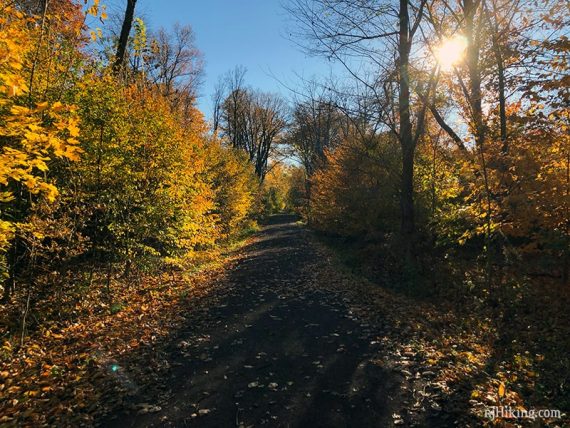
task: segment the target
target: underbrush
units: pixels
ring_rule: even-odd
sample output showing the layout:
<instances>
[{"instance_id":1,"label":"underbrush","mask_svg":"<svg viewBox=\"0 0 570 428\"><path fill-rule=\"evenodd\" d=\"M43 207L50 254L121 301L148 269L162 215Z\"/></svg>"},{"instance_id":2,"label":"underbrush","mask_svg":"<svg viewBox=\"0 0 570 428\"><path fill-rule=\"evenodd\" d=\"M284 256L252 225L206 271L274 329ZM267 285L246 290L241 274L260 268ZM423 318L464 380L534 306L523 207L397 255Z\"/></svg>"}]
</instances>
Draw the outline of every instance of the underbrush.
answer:
<instances>
[{"instance_id":1,"label":"underbrush","mask_svg":"<svg viewBox=\"0 0 570 428\"><path fill-rule=\"evenodd\" d=\"M420 363L438 374L432 383L444 382L445 386L441 399L444 412L468 426L494 425L483 418L484 407L501 405L529 409L556 409L566 412L570 409L570 340L570 292L557 278L526 276L522 268L513 264L506 266L494 266L490 282L483 264L475 258L437 258L433 253L419 260L419 268L406 270L405 264L382 244L318 234L317 239L333 257L333 264L344 266L342 270L350 279L352 290L352 298L359 302L366 317L372 311L383 317L392 317L391 323L402 335L397 338L401 353L412 348ZM494 423L500 426L507 421L498 418ZM545 421L556 427L561 420Z\"/></svg>"},{"instance_id":2,"label":"underbrush","mask_svg":"<svg viewBox=\"0 0 570 428\"><path fill-rule=\"evenodd\" d=\"M0 382L0 424L4 426L75 426L93 423L93 418L120 402L133 386L130 378L145 379L161 369L157 354L160 343L166 343L169 336L183 324L188 313L199 306L196 301L214 290L217 278L221 277L236 257L236 250L241 247L256 229L253 224L249 230L216 251L193 260L193 269L162 263L161 268L147 271L132 269L128 276L122 275L116 266L109 270L107 265L94 266L80 265L64 278L46 276L46 293L34 294L34 300L29 298L22 286L9 305L0 305ZM119 365L118 361L145 360L145 364L132 364L129 370ZM134 367L148 367L149 373L127 373Z\"/></svg>"}]
</instances>

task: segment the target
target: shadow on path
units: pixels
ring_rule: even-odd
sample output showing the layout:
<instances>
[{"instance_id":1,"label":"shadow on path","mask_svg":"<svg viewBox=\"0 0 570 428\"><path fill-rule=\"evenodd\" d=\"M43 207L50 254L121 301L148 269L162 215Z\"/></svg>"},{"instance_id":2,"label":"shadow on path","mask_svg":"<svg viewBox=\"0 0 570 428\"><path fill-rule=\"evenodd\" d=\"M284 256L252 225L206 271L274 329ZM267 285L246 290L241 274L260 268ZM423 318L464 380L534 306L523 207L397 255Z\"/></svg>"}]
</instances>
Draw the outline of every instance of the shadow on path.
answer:
<instances>
[{"instance_id":1,"label":"shadow on path","mask_svg":"<svg viewBox=\"0 0 570 428\"><path fill-rule=\"evenodd\" d=\"M250 426L317 427L383 427L392 425L390 398L399 387L398 378L369 360L377 349L370 329L353 321L353 317L332 293L314 291L308 284L311 279L307 267L317 256L303 228L297 225L293 216L273 216L253 243L244 249L244 255L220 286L223 291L218 299L204 300L207 308L196 308L196 322L189 323L167 347L166 360L170 369L159 387L139 391L133 396L131 405L97 422L100 426L114 427L189 426L212 427Z\"/></svg>"}]
</instances>

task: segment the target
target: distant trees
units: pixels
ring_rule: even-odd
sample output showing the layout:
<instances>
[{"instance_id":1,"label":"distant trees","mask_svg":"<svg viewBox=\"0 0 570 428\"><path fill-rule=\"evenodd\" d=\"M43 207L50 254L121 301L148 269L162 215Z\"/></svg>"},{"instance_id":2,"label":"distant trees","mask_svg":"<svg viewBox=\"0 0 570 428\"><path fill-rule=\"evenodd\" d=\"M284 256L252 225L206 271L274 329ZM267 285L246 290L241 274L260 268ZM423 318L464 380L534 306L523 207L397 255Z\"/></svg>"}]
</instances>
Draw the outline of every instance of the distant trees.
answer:
<instances>
[{"instance_id":1,"label":"distant trees","mask_svg":"<svg viewBox=\"0 0 570 428\"><path fill-rule=\"evenodd\" d=\"M312 193L312 181L314 173L325 165L327 153L338 145L347 131L349 119L339 107L337 101L329 91L324 90L315 82L308 82L303 89L299 89L299 97L293 104L290 122L285 138L286 143L300 163L304 171L303 179L297 184L302 183L302 187L297 189L298 195L295 200L302 202L299 207L310 222L312 221L310 213L310 204Z\"/></svg>"},{"instance_id":2,"label":"distant trees","mask_svg":"<svg viewBox=\"0 0 570 428\"><path fill-rule=\"evenodd\" d=\"M245 86L244 81L245 70L237 68L222 79L214 107L214 130L219 127L225 140L233 147L246 153L260 181L263 181L268 171L269 163L269 157L275 147L280 141L287 124L287 106L283 99L276 95L253 90Z\"/></svg>"},{"instance_id":3,"label":"distant trees","mask_svg":"<svg viewBox=\"0 0 570 428\"><path fill-rule=\"evenodd\" d=\"M202 79L203 69L202 55L195 45L195 38L192 29L189 25L175 24L172 30L168 31L163 28L159 29L155 34L151 34L147 59L148 78L159 86L163 95L171 100L175 107L179 106L187 110L195 101L197 89Z\"/></svg>"},{"instance_id":4,"label":"distant trees","mask_svg":"<svg viewBox=\"0 0 570 428\"><path fill-rule=\"evenodd\" d=\"M347 120L343 112L339 110L333 100L321 98L317 99L311 98L305 101L296 104L292 114L291 125L288 131L287 140L295 150L309 177L325 162L325 151L336 147L342 138Z\"/></svg>"}]
</instances>

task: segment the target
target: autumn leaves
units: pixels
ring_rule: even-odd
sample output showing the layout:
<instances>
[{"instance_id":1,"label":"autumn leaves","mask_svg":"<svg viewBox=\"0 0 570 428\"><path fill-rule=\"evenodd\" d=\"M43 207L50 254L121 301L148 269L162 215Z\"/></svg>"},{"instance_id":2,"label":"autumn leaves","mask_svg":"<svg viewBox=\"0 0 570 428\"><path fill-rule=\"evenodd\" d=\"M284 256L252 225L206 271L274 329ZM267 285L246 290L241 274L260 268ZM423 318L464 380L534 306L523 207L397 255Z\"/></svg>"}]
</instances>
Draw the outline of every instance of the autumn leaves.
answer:
<instances>
[{"instance_id":1,"label":"autumn leaves","mask_svg":"<svg viewBox=\"0 0 570 428\"><path fill-rule=\"evenodd\" d=\"M147 39L146 33L133 35L133 50L126 52L132 60L144 55L137 69L116 76L110 69L111 58L101 60L83 50L87 39L77 34L88 14L104 20L105 9L96 2L84 12L72 2L63 1L19 7L3 1L0 15L2 60L0 64L0 124L2 128L2 146L0 152L0 259L0 271L14 282L26 269L26 262L32 253L49 260L52 250L74 255L89 253L103 260L110 258L130 262L140 257L187 257L192 251L212 249L222 240L238 232L253 209L257 182L248 161L238 152L221 146L219 141L209 137L203 117L193 105L195 81L185 82L187 64L176 63L167 53L173 50L172 41L165 32L159 45ZM179 72L168 83L142 70L143 66ZM176 47L191 64L197 51L189 44ZM72 236L63 237L54 230L66 230ZM36 243L29 235L44 237ZM187 94L181 104L181 92Z\"/></svg>"}]
</instances>

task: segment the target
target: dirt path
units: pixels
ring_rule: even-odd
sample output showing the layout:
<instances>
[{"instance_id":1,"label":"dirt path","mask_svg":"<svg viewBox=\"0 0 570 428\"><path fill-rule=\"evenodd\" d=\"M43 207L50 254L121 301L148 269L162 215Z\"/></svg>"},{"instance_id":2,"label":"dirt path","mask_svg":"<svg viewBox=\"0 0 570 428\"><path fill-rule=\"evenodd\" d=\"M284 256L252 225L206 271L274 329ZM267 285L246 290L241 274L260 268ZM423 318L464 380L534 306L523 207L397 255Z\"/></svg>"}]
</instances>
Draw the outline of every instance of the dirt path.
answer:
<instances>
[{"instance_id":1,"label":"dirt path","mask_svg":"<svg viewBox=\"0 0 570 428\"><path fill-rule=\"evenodd\" d=\"M197 312L196 322L187 326L169 346L165 358L169 367L167 378L154 388L138 391L123 411L109 415L107 419L98 421L100 425L117 427L174 426L229 427L233 426L334 427L381 427L393 425L391 398L399 386L394 374L370 362L378 347L367 324L359 324L334 294L306 286L311 279L311 267L318 255L303 228L296 225L291 216L277 216L266 226L219 288L222 293Z\"/></svg>"}]
</instances>

